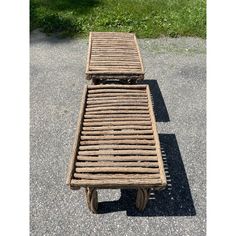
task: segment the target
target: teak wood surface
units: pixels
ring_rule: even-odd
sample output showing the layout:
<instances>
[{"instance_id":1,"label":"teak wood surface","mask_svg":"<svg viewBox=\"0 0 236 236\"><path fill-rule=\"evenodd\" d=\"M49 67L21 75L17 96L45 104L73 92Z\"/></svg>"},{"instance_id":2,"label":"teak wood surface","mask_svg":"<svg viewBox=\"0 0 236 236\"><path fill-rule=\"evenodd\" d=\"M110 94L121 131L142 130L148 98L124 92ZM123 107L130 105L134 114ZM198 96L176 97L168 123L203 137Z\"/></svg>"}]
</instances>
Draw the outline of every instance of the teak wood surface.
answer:
<instances>
[{"instance_id":1,"label":"teak wood surface","mask_svg":"<svg viewBox=\"0 0 236 236\"><path fill-rule=\"evenodd\" d=\"M148 85L90 85L85 87L84 94L82 99L72 156L68 172L67 183L72 189L86 188L87 197L92 202L92 194L96 195L96 191L91 191L97 188L135 188L139 189L138 197L148 196L148 189L152 188L163 189L166 185L166 180L157 129L154 115L149 87ZM145 205L137 203L141 210ZM97 204L95 199L93 204Z\"/></svg>"},{"instance_id":2,"label":"teak wood surface","mask_svg":"<svg viewBox=\"0 0 236 236\"><path fill-rule=\"evenodd\" d=\"M87 79L108 79L136 80L140 80L144 79L144 71L143 64L138 45L136 37L134 33L115 32L90 32L89 39L88 55L87 59L86 74Z\"/></svg>"}]
</instances>

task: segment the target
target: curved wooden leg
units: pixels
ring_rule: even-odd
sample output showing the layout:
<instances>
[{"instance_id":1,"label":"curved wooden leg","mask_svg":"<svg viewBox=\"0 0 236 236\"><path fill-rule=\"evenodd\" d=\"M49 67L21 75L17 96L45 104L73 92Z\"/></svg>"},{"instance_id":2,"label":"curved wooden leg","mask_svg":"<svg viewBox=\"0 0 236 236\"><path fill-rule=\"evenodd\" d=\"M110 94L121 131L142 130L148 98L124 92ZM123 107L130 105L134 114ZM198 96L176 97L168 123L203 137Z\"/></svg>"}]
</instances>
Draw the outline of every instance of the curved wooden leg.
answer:
<instances>
[{"instance_id":1,"label":"curved wooden leg","mask_svg":"<svg viewBox=\"0 0 236 236\"><path fill-rule=\"evenodd\" d=\"M97 191L95 188L85 188L87 203L88 207L93 213L97 213L98 204L98 200Z\"/></svg>"},{"instance_id":2,"label":"curved wooden leg","mask_svg":"<svg viewBox=\"0 0 236 236\"><path fill-rule=\"evenodd\" d=\"M149 198L150 193L150 189L144 188L138 188L136 202L136 208L137 206L138 210L143 211L145 208Z\"/></svg>"}]
</instances>

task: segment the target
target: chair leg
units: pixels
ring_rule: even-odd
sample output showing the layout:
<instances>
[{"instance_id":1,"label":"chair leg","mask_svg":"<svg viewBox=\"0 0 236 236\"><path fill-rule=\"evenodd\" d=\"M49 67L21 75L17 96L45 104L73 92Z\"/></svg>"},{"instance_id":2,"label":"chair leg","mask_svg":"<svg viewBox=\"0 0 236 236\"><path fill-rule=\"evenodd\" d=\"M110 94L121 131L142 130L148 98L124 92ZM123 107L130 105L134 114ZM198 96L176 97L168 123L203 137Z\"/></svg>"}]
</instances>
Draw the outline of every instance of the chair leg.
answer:
<instances>
[{"instance_id":1,"label":"chair leg","mask_svg":"<svg viewBox=\"0 0 236 236\"><path fill-rule=\"evenodd\" d=\"M143 211L145 208L149 198L150 193L150 189L144 188L138 188L137 193L136 204L136 208L137 206L138 210Z\"/></svg>"},{"instance_id":2,"label":"chair leg","mask_svg":"<svg viewBox=\"0 0 236 236\"><path fill-rule=\"evenodd\" d=\"M89 187L85 188L85 190L86 196L88 208L94 213L97 213L98 205L98 199L97 190L94 188L90 188Z\"/></svg>"}]
</instances>

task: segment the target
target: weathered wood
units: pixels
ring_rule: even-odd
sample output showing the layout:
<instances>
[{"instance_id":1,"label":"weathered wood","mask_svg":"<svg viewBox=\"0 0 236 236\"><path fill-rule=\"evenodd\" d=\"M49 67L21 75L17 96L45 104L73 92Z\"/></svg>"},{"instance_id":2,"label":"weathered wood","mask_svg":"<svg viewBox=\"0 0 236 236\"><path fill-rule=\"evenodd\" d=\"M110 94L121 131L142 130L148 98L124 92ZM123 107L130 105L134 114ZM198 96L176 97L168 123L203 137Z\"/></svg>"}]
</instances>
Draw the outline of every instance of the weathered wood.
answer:
<instances>
[{"instance_id":1,"label":"weathered wood","mask_svg":"<svg viewBox=\"0 0 236 236\"><path fill-rule=\"evenodd\" d=\"M96 186L98 188L108 187L112 188L115 187L132 187L130 186L136 187L137 185L151 187L156 186L161 184L161 181L158 179L115 179L97 180L79 180L73 179L71 182L72 187L74 184L75 186L79 185L82 187L92 186Z\"/></svg>"},{"instance_id":2,"label":"weathered wood","mask_svg":"<svg viewBox=\"0 0 236 236\"><path fill-rule=\"evenodd\" d=\"M85 115L86 114L87 115L96 114L94 115L105 114L109 114L107 115L114 114L118 114L122 113L129 114L136 114L138 116L140 114L149 114L148 110L129 110L121 109L123 110L119 109L121 110L115 110L105 111L107 110L101 111L86 111Z\"/></svg>"},{"instance_id":3,"label":"weathered wood","mask_svg":"<svg viewBox=\"0 0 236 236\"><path fill-rule=\"evenodd\" d=\"M84 127L89 126L95 127L96 126L113 126L115 129L115 126L125 125L129 125L132 123L128 121L112 121L110 122L106 121L102 121L100 122L83 122L83 125ZM150 126L153 124L149 121L134 121L133 120L132 125L139 125Z\"/></svg>"},{"instance_id":4,"label":"weathered wood","mask_svg":"<svg viewBox=\"0 0 236 236\"><path fill-rule=\"evenodd\" d=\"M83 116L85 107L85 101L87 93L87 86L85 86L83 96L82 95L81 107L80 112L78 118L76 130L75 135L74 142L72 150L71 160L70 160L68 168L66 184L69 185L70 185L71 179L73 175L74 170L75 162L77 155L78 145L80 141L80 133L82 129Z\"/></svg>"},{"instance_id":5,"label":"weathered wood","mask_svg":"<svg viewBox=\"0 0 236 236\"><path fill-rule=\"evenodd\" d=\"M90 145L82 146L80 141L80 145L79 150L94 150L109 149L118 150L122 149L120 150L129 149L143 149L141 150L150 149L155 150L156 148L155 146L145 145L113 145L115 144L111 145Z\"/></svg>"},{"instance_id":6,"label":"weathered wood","mask_svg":"<svg viewBox=\"0 0 236 236\"><path fill-rule=\"evenodd\" d=\"M112 79L116 78L116 75L118 80L121 77L117 77L119 76L123 76L122 79L129 79L131 75L132 76L135 75L138 77L133 77L131 78L138 79L143 79L143 75L140 75L140 72L135 69L130 69L131 68L127 69L119 69L111 71L112 70L104 70L90 71L87 73L89 76L93 76L93 78L100 78L96 76L102 75L103 77L103 79L109 78L110 75L112 75Z\"/></svg>"},{"instance_id":7,"label":"weathered wood","mask_svg":"<svg viewBox=\"0 0 236 236\"><path fill-rule=\"evenodd\" d=\"M78 155L82 156L83 155L87 156L85 155L155 155L156 153L156 151L146 150L101 150L97 151L80 151L79 150Z\"/></svg>"},{"instance_id":8,"label":"weathered wood","mask_svg":"<svg viewBox=\"0 0 236 236\"><path fill-rule=\"evenodd\" d=\"M146 88L148 97L149 105L150 116L152 121L153 130L155 142L156 142L156 148L158 161L160 164L160 174L163 188L164 187L168 184L167 183L164 168L164 166L160 149L160 144L159 137L157 131L157 127L155 117L153 110L151 96L150 90L148 85Z\"/></svg>"},{"instance_id":9,"label":"weathered wood","mask_svg":"<svg viewBox=\"0 0 236 236\"><path fill-rule=\"evenodd\" d=\"M143 126L137 125L125 125L127 126L123 125L125 126L107 126L91 127L83 127L83 131L93 131L106 130L110 130L125 129L125 130L129 129L134 130L134 129L136 130L140 130L151 129L151 126L147 126L141 125Z\"/></svg>"},{"instance_id":10,"label":"weathered wood","mask_svg":"<svg viewBox=\"0 0 236 236\"><path fill-rule=\"evenodd\" d=\"M97 192L95 188L92 188L86 187L85 190L87 202L88 207L93 213L97 213L98 203L98 199Z\"/></svg>"},{"instance_id":11,"label":"weathered wood","mask_svg":"<svg viewBox=\"0 0 236 236\"><path fill-rule=\"evenodd\" d=\"M87 57L87 61L90 61L91 57L91 53L92 41L92 35L93 34L89 33L89 41L88 50ZM89 65L87 62L86 69L86 74L89 72ZM86 75L87 80L88 79L89 79L88 75Z\"/></svg>"},{"instance_id":12,"label":"weathered wood","mask_svg":"<svg viewBox=\"0 0 236 236\"><path fill-rule=\"evenodd\" d=\"M132 96L133 95L124 96L127 94L115 94L115 93L109 96L105 95L107 96L98 96L100 97L96 96L88 97L88 99L86 100L95 102L98 101L104 101L106 100L108 102L116 101L120 101L124 102L122 101L135 102L133 101L140 102L147 102L147 97L143 96L140 96L140 97L136 95ZM109 98L110 96L110 100Z\"/></svg>"},{"instance_id":13,"label":"weathered wood","mask_svg":"<svg viewBox=\"0 0 236 236\"><path fill-rule=\"evenodd\" d=\"M135 145L140 144L154 145L155 143L155 141L153 140L125 140L121 139L123 140L94 140L84 141L80 141L80 145L82 146L83 145L93 145L98 144L96 145L100 144L98 145L107 144L137 144Z\"/></svg>"},{"instance_id":14,"label":"weathered wood","mask_svg":"<svg viewBox=\"0 0 236 236\"><path fill-rule=\"evenodd\" d=\"M136 89L120 89L116 88L118 89L100 89L90 90L89 89L88 94L95 94L102 93L100 94L109 93L134 93L143 94L147 95L146 94L144 90Z\"/></svg>"},{"instance_id":15,"label":"weathered wood","mask_svg":"<svg viewBox=\"0 0 236 236\"><path fill-rule=\"evenodd\" d=\"M108 107L117 107L121 106L128 107L126 106L133 107L139 107L139 108L144 106L148 104L145 102L129 102L125 101L127 102L122 102L114 101L113 103L110 101L108 101L108 102L100 104L87 103L87 108L91 108Z\"/></svg>"},{"instance_id":16,"label":"weathered wood","mask_svg":"<svg viewBox=\"0 0 236 236\"><path fill-rule=\"evenodd\" d=\"M111 140L114 139L112 140L119 139L153 139L153 135L105 135L103 136L81 136L81 140L103 140L107 139Z\"/></svg>"},{"instance_id":17,"label":"weathered wood","mask_svg":"<svg viewBox=\"0 0 236 236\"><path fill-rule=\"evenodd\" d=\"M110 110L108 111L115 110L132 110L130 109L135 110L147 110L147 107L145 106L107 106L109 107L101 106L103 107L98 107L88 108L84 109L87 111L85 112L90 111L99 111Z\"/></svg>"},{"instance_id":18,"label":"weathered wood","mask_svg":"<svg viewBox=\"0 0 236 236\"><path fill-rule=\"evenodd\" d=\"M136 202L136 208L137 206L138 210L143 211L146 206L147 203L149 198L150 193L150 189L146 188L138 188Z\"/></svg>"},{"instance_id":19,"label":"weathered wood","mask_svg":"<svg viewBox=\"0 0 236 236\"><path fill-rule=\"evenodd\" d=\"M125 156L113 156L107 155L100 155L98 156L77 156L77 160L84 161L157 161L157 159L156 155L154 156L148 155L150 156L139 156L137 155L133 156L129 155Z\"/></svg>"},{"instance_id":20,"label":"weathered wood","mask_svg":"<svg viewBox=\"0 0 236 236\"><path fill-rule=\"evenodd\" d=\"M147 204L150 188L161 189L166 186L166 182L160 146L152 104L149 87L138 85L127 86L119 85L115 86L91 85L86 93L86 101L83 101L82 110L82 118L79 133L77 131L76 147L70 176L68 182L71 188L85 187L87 196L89 209L93 212L97 212L97 195L96 188L138 188L136 203L137 208L142 211ZM121 98L119 94L125 95L136 94L134 98L127 96ZM140 95L144 95L141 100ZM92 94L93 98L89 98Z\"/></svg>"},{"instance_id":21,"label":"weathered wood","mask_svg":"<svg viewBox=\"0 0 236 236\"><path fill-rule=\"evenodd\" d=\"M147 134L151 134L153 133L152 130L148 130L144 129L146 130L110 130L94 131L82 131L81 134L84 135L108 135L106 134L111 135L118 135L125 134L134 135L139 134L143 135Z\"/></svg>"},{"instance_id":22,"label":"weathered wood","mask_svg":"<svg viewBox=\"0 0 236 236\"><path fill-rule=\"evenodd\" d=\"M142 97L146 98L146 94L144 93L135 93L127 92L117 93L119 92L115 93L114 92L110 93L107 93L103 92L105 93L93 94L88 94L88 96L86 97L91 98L96 98L101 97L105 99L107 97L128 97L126 98L133 97Z\"/></svg>"},{"instance_id":23,"label":"weathered wood","mask_svg":"<svg viewBox=\"0 0 236 236\"><path fill-rule=\"evenodd\" d=\"M74 170L79 173L98 173L109 172L114 173L112 172L119 173L159 173L159 168L155 167L154 168L138 167L116 167L112 166L114 167L78 167Z\"/></svg>"},{"instance_id":24,"label":"weathered wood","mask_svg":"<svg viewBox=\"0 0 236 236\"><path fill-rule=\"evenodd\" d=\"M110 161L102 162L90 162L86 161L88 162L76 162L76 166L79 167L158 167L158 163L156 162L114 162Z\"/></svg>"},{"instance_id":25,"label":"weathered wood","mask_svg":"<svg viewBox=\"0 0 236 236\"><path fill-rule=\"evenodd\" d=\"M114 65L118 66L116 65L123 66L127 65L132 66L137 66L138 68L139 63L131 61L128 62L127 60L123 61L115 60L110 61L112 60L108 61L91 61L90 64L92 66L116 66Z\"/></svg>"},{"instance_id":26,"label":"weathered wood","mask_svg":"<svg viewBox=\"0 0 236 236\"><path fill-rule=\"evenodd\" d=\"M101 74L109 80L109 74L113 74L114 72L118 75L122 75L124 79L128 80L131 75L135 73L137 77L133 79L143 79L144 73L143 65L135 34L129 33L122 33L120 32L115 34L108 32L103 33L103 32L90 33L89 45L89 49L87 61L86 72L86 79L94 79L99 78L100 74ZM112 62L111 58L115 59Z\"/></svg>"},{"instance_id":27,"label":"weathered wood","mask_svg":"<svg viewBox=\"0 0 236 236\"><path fill-rule=\"evenodd\" d=\"M105 56L102 58L103 61L115 61L124 62L122 61L133 62L136 58L136 60L139 59L138 56L130 55L123 55L121 56L117 55L113 54L115 55ZM100 56L95 56L94 54L93 59L94 60L90 62L98 62L98 61L100 62L101 60Z\"/></svg>"},{"instance_id":28,"label":"weathered wood","mask_svg":"<svg viewBox=\"0 0 236 236\"><path fill-rule=\"evenodd\" d=\"M159 174L142 174L144 173L136 174L129 174L131 173L123 174L115 174L117 173L109 174L94 174L78 173L74 173L74 177L76 178L83 179L92 179L96 180L107 179L160 179L160 178Z\"/></svg>"},{"instance_id":29,"label":"weathered wood","mask_svg":"<svg viewBox=\"0 0 236 236\"><path fill-rule=\"evenodd\" d=\"M102 172L106 172L127 173L159 173L159 168L154 168L136 167L77 167L76 170L76 172L81 173L89 173L98 172L98 173Z\"/></svg>"},{"instance_id":30,"label":"weathered wood","mask_svg":"<svg viewBox=\"0 0 236 236\"><path fill-rule=\"evenodd\" d=\"M145 114L137 114L139 115L135 114L111 114L113 115L109 114L105 114L99 115L92 114L88 115L90 114L86 114L85 113L84 118L88 119L91 118L95 119L93 118L118 118L116 117L123 118L134 118L141 117L146 119L150 119L149 115ZM120 121L119 124L122 124Z\"/></svg>"},{"instance_id":31,"label":"weathered wood","mask_svg":"<svg viewBox=\"0 0 236 236\"><path fill-rule=\"evenodd\" d=\"M140 102L147 103L147 101L148 101L146 97L129 97L125 96L127 97L121 96L116 97L112 96L114 97L103 97L87 98L88 105L90 103L94 103L94 104L96 103L113 102L111 101L116 102L125 102L123 101L130 102Z\"/></svg>"},{"instance_id":32,"label":"weathered wood","mask_svg":"<svg viewBox=\"0 0 236 236\"><path fill-rule=\"evenodd\" d=\"M115 84L117 85L111 84L108 84L104 85L88 85L88 89L91 90L104 89L109 89L112 88L110 89L114 88L112 89L116 88L114 89L118 88L117 89L121 88L126 89L135 89L133 90L140 89L146 89L146 86L148 85L123 85Z\"/></svg>"},{"instance_id":33,"label":"weathered wood","mask_svg":"<svg viewBox=\"0 0 236 236\"><path fill-rule=\"evenodd\" d=\"M90 119L88 118L84 119L84 123L95 122L114 122L114 121L116 122L131 121L135 122L138 121L150 122L150 118L146 117L148 118L142 117L125 117L109 118L102 118L96 117L98 118L94 117L96 118L90 118ZM132 124L133 126L133 123Z\"/></svg>"}]
</instances>

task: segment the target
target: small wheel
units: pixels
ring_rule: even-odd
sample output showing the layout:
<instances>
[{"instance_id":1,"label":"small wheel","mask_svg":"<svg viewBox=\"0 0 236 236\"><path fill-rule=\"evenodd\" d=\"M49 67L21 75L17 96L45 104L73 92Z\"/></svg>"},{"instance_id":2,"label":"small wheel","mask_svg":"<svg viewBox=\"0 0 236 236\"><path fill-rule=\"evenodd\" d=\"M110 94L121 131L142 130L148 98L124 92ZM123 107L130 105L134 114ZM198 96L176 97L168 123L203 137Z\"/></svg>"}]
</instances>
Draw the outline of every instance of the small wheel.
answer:
<instances>
[{"instance_id":1,"label":"small wheel","mask_svg":"<svg viewBox=\"0 0 236 236\"><path fill-rule=\"evenodd\" d=\"M90 208L93 213L97 213L98 205L98 197L97 192L94 188L92 195L90 204Z\"/></svg>"},{"instance_id":2,"label":"small wheel","mask_svg":"<svg viewBox=\"0 0 236 236\"><path fill-rule=\"evenodd\" d=\"M150 191L150 187L149 189L145 188L138 188L136 202L136 206L138 209L138 210L142 211L144 210L149 199Z\"/></svg>"},{"instance_id":3,"label":"small wheel","mask_svg":"<svg viewBox=\"0 0 236 236\"><path fill-rule=\"evenodd\" d=\"M93 213L97 213L98 205L98 197L97 192L95 188L85 188L86 198L88 207Z\"/></svg>"}]
</instances>

